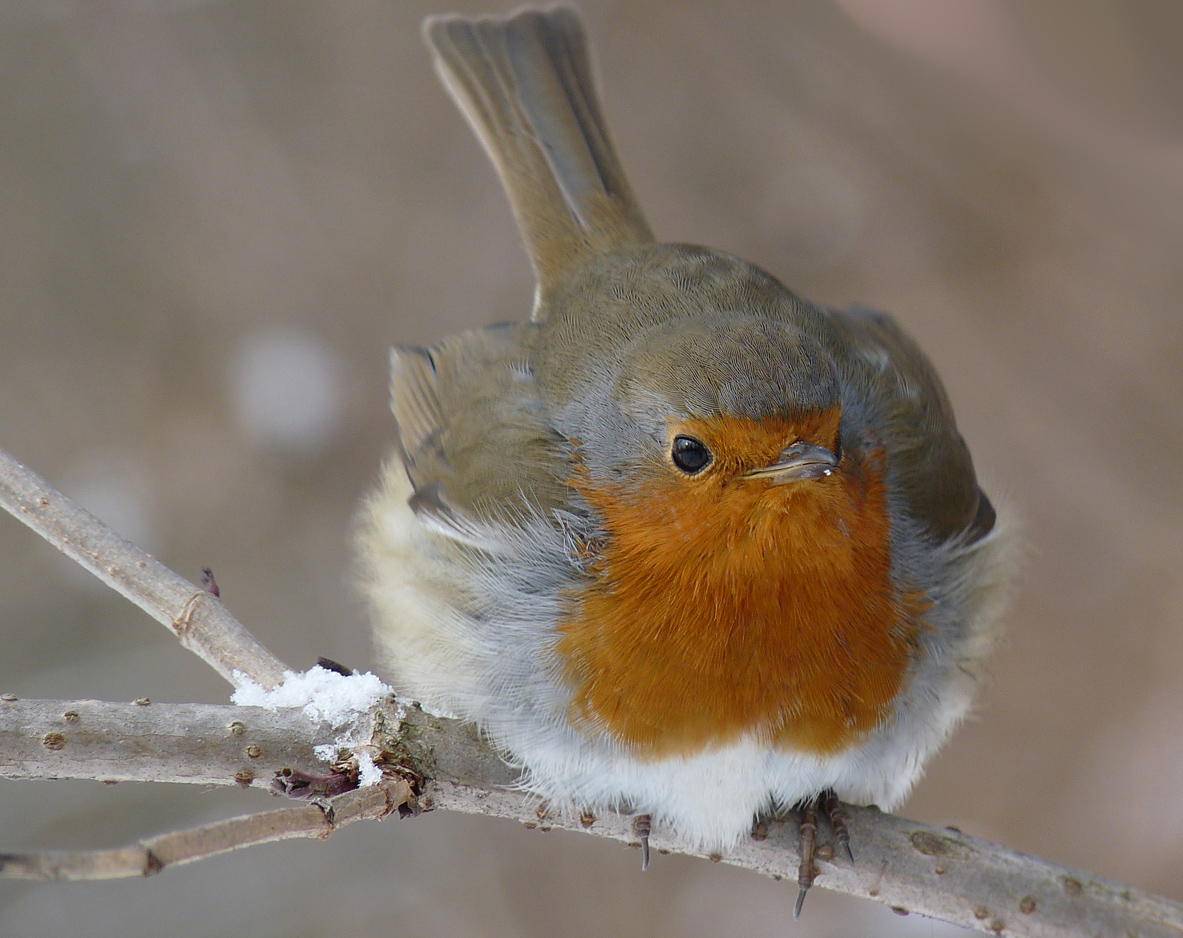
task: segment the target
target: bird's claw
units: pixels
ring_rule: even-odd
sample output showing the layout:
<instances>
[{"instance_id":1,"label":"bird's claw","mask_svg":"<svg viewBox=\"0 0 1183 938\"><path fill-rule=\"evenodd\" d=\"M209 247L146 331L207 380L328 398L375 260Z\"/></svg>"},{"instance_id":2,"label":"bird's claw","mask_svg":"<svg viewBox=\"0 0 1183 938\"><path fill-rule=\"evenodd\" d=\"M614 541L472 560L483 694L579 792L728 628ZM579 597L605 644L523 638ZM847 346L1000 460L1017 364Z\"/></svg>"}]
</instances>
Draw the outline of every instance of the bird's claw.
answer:
<instances>
[{"instance_id":1,"label":"bird's claw","mask_svg":"<svg viewBox=\"0 0 1183 938\"><path fill-rule=\"evenodd\" d=\"M642 872L648 869L650 859L649 840L649 836L651 832L651 816L648 814L639 814L634 817L633 822L634 833L639 837L642 853Z\"/></svg>"},{"instance_id":2,"label":"bird's claw","mask_svg":"<svg viewBox=\"0 0 1183 938\"><path fill-rule=\"evenodd\" d=\"M794 919L799 918L807 891L812 885L817 873L814 861L816 853L818 823L817 819L818 809L823 808L832 828L838 849L850 862L854 861L845 811L841 802L834 791L828 790L804 802L802 807L799 825L799 852L800 860L798 874L799 891L794 907Z\"/></svg>"}]
</instances>

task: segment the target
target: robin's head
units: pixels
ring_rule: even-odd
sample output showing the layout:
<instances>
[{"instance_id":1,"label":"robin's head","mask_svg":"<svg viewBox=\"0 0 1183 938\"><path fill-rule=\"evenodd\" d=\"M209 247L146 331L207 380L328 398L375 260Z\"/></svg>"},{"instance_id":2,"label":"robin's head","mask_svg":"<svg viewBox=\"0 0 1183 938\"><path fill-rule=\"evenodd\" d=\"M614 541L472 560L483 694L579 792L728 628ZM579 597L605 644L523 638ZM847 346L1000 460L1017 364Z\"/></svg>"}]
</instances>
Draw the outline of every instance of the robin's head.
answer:
<instances>
[{"instance_id":1,"label":"robin's head","mask_svg":"<svg viewBox=\"0 0 1183 938\"><path fill-rule=\"evenodd\" d=\"M614 390L615 401L637 447L633 452L615 454L639 486L671 480L692 491L710 487L719 492L748 483L760 490L770 485L812 481L829 477L840 463L839 429L841 410L835 367L820 345L789 324L769 319L733 316L686 319L666 323L634 344L624 359Z\"/></svg>"},{"instance_id":2,"label":"robin's head","mask_svg":"<svg viewBox=\"0 0 1183 938\"><path fill-rule=\"evenodd\" d=\"M565 334L586 337L567 369L549 363L548 372L568 383L561 427L576 444L575 482L622 541L631 523L621 512L626 504L645 508L645 537L712 532L693 549L696 554L736 543L738 537L778 538L782 552L813 512L840 495L853 469L864 475L868 467L860 458L844 459L844 452L863 448L844 418L838 369L822 343L786 314L801 302L773 278L741 260L700 248L661 245L627 252L590 267L548 313L552 349ZM671 563L681 562L676 541L670 541ZM596 331L580 321L593 312Z\"/></svg>"},{"instance_id":3,"label":"robin's head","mask_svg":"<svg viewBox=\"0 0 1183 938\"><path fill-rule=\"evenodd\" d=\"M719 482L761 478L765 484L819 479L838 464L841 403L837 369L823 345L797 323L812 321L798 298L762 270L728 255L690 246L653 245L622 252L581 269L544 311L547 360L542 364L556 398L564 401L559 428L579 443L584 470L602 482L660 483L667 478Z\"/></svg>"}]
</instances>

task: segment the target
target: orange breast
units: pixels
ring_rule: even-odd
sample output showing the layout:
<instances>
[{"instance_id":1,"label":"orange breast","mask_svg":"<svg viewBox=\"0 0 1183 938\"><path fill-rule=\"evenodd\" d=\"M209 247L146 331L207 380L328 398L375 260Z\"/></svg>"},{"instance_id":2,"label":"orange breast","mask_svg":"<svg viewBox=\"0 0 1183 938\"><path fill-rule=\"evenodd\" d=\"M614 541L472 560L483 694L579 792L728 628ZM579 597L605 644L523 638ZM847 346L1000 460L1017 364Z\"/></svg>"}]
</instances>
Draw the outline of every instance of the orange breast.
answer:
<instances>
[{"instance_id":1,"label":"orange breast","mask_svg":"<svg viewBox=\"0 0 1183 938\"><path fill-rule=\"evenodd\" d=\"M834 431L837 414L820 414L806 425L782 420L748 421L726 418L685 424L715 453L714 471L701 478L659 473L638 492L596 485L580 472L572 483L602 517L607 538L594 566L595 579L571 599L558 647L573 695L569 716L574 724L603 728L640 756L688 754L753 732L775 745L816 754L834 753L853 744L885 719L903 684L915 646L921 609L915 598L900 597L891 580L890 532L881 456L858 461L848 453L832 477L783 485L738 476L746 468L770 465L787 443Z\"/></svg>"}]
</instances>

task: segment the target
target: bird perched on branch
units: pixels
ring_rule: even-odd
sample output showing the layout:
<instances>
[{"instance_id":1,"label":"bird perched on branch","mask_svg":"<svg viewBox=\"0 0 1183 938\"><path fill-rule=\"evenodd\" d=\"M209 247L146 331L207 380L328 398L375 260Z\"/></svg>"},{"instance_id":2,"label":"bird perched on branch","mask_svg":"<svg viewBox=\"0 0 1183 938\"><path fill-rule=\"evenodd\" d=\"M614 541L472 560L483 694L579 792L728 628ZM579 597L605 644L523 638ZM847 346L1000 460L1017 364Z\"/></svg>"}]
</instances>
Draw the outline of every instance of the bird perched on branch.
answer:
<instances>
[{"instance_id":1,"label":"bird perched on branch","mask_svg":"<svg viewBox=\"0 0 1183 938\"><path fill-rule=\"evenodd\" d=\"M524 772L524 785L560 809L626 809L700 849L726 852L762 813L803 806L801 896L812 880L817 810L829 813L841 847L847 844L839 801L898 805L969 706L998 627L1012 556L931 363L888 315L816 306L738 257L697 246L657 243L628 184L600 110L583 30L574 11L562 7L499 18L432 17L424 28L440 76L491 157L508 194L538 281L531 319L448 338L432 348L394 348L391 390L400 446L363 510L359 543L378 651L401 692L475 722Z\"/></svg>"}]
</instances>

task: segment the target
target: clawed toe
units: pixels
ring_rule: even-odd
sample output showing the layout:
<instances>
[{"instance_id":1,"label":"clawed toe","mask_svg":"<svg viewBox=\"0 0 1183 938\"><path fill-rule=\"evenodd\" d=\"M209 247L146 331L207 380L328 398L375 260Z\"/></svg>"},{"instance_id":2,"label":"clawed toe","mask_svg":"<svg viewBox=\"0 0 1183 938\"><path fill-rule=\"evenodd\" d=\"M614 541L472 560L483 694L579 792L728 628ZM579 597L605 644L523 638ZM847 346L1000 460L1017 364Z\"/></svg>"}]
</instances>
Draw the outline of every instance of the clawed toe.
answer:
<instances>
[{"instance_id":1,"label":"clawed toe","mask_svg":"<svg viewBox=\"0 0 1183 938\"><path fill-rule=\"evenodd\" d=\"M818 826L818 809L823 808L828 819L839 851L852 863L853 859L845 809L834 791L828 790L802 803L799 824L799 856L798 881L799 891L794 907L794 919L799 918L807 892L812 885L817 874L815 862Z\"/></svg>"},{"instance_id":2,"label":"clawed toe","mask_svg":"<svg viewBox=\"0 0 1183 938\"><path fill-rule=\"evenodd\" d=\"M814 862L817 832L817 808L820 796L809 800L802 808L799 826L799 853L800 859L798 873L799 892L794 908L794 919L799 918L807 891L811 887L817 872Z\"/></svg>"},{"instance_id":3,"label":"clawed toe","mask_svg":"<svg viewBox=\"0 0 1183 938\"><path fill-rule=\"evenodd\" d=\"M649 837L651 830L651 816L648 814L639 814L634 817L633 822L634 833L639 837L642 853L642 872L648 869L650 859L649 842Z\"/></svg>"},{"instance_id":4,"label":"clawed toe","mask_svg":"<svg viewBox=\"0 0 1183 938\"><path fill-rule=\"evenodd\" d=\"M849 862L853 863L854 859L850 844L850 838L847 826L847 817L843 806L836 793L831 790L823 793L825 810L828 817L839 849Z\"/></svg>"}]
</instances>

